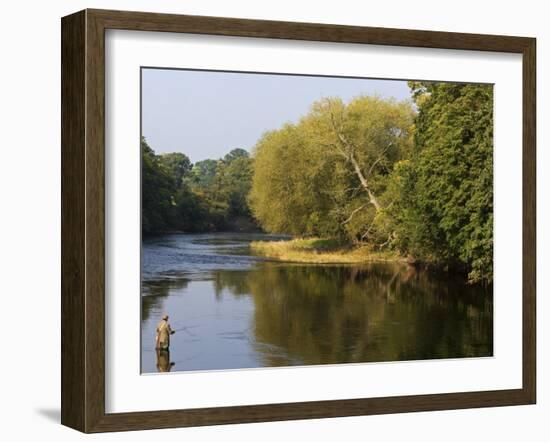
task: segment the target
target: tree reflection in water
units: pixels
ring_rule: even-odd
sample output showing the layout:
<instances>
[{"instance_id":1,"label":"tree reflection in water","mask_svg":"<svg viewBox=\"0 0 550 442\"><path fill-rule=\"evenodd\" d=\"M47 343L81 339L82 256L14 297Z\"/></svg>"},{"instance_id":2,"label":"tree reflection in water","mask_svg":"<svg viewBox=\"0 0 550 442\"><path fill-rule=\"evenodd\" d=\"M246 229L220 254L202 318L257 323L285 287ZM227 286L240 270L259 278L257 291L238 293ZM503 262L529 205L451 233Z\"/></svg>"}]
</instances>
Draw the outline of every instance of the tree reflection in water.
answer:
<instances>
[{"instance_id":1,"label":"tree reflection in water","mask_svg":"<svg viewBox=\"0 0 550 442\"><path fill-rule=\"evenodd\" d=\"M492 287L465 285L461 279L446 274L440 276L402 264L374 264L361 266L327 265L300 265L264 262L248 270L231 271L219 270L210 273L212 288L211 298L202 301L212 303L212 311L219 305L242 299L251 301L249 336L250 350L255 356L246 366L278 366L452 358L492 356L493 350ZM193 281L171 281L148 285L147 290L157 296L144 296L142 320L146 320L151 311L161 313L163 296L173 291L192 292ZM181 308L185 310L185 297L182 297ZM216 367L223 367L223 361L216 361ZM196 338L201 339L199 323ZM227 339L218 345L230 345ZM170 314L177 318L178 312L174 311Z\"/></svg>"},{"instance_id":2,"label":"tree reflection in water","mask_svg":"<svg viewBox=\"0 0 550 442\"><path fill-rule=\"evenodd\" d=\"M254 301L254 333L257 351L263 354L263 366L273 366L299 363L305 365L350 362L386 361L483 356L492 356L492 298L490 289L470 286L446 276L442 278L406 265L372 264L364 267L337 266L269 265L248 273L244 281L239 272L219 272L215 281L216 289L228 288L237 296L250 294ZM274 347L285 352L273 352Z\"/></svg>"}]
</instances>

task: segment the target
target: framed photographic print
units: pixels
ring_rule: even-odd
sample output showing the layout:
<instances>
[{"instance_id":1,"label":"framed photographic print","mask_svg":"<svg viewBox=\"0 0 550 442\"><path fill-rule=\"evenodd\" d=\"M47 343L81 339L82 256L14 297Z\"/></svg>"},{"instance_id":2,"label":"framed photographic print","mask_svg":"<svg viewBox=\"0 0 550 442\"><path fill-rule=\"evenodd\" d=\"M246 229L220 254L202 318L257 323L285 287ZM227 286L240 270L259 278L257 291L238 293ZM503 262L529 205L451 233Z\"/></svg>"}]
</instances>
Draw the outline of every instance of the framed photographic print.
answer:
<instances>
[{"instance_id":1,"label":"framed photographic print","mask_svg":"<svg viewBox=\"0 0 550 442\"><path fill-rule=\"evenodd\" d=\"M96 432L529 404L536 399L535 292L535 40L531 38L98 10L87 10L62 18L62 423L85 432Z\"/></svg>"}]
</instances>

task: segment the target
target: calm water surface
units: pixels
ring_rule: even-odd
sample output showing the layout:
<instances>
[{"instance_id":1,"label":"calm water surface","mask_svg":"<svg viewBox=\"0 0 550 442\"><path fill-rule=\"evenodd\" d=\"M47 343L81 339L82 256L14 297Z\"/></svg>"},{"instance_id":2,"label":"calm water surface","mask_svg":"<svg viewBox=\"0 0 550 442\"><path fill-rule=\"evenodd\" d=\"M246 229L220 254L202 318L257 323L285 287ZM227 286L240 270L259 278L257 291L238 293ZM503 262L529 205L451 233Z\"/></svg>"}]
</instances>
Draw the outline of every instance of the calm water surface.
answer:
<instances>
[{"instance_id":1,"label":"calm water surface","mask_svg":"<svg viewBox=\"0 0 550 442\"><path fill-rule=\"evenodd\" d=\"M468 286L460 279L432 274L401 264L339 265L316 265L273 262L253 255L248 247L251 240L277 240L281 237L259 234L179 234L144 238L142 261L142 373L283 366L493 356L493 311L491 287ZM154 348L156 325L164 313L169 314L172 327L177 332L172 336L170 353L157 353Z\"/></svg>"}]
</instances>

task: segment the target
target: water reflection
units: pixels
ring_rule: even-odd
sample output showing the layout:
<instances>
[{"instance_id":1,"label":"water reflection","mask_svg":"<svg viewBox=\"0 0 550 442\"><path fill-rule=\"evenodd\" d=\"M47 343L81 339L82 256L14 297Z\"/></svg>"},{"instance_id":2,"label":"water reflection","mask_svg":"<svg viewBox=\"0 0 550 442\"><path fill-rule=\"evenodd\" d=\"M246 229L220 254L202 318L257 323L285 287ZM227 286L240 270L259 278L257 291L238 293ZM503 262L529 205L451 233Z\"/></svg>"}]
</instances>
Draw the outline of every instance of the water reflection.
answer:
<instances>
[{"instance_id":1,"label":"water reflection","mask_svg":"<svg viewBox=\"0 0 550 442\"><path fill-rule=\"evenodd\" d=\"M158 372L170 372L175 363L170 361L170 350L164 350L156 349L156 355L157 361L156 366Z\"/></svg>"},{"instance_id":2,"label":"water reflection","mask_svg":"<svg viewBox=\"0 0 550 442\"><path fill-rule=\"evenodd\" d=\"M174 322L174 328L183 330L174 335L171 350L176 370L207 370L212 369L428 359L491 356L493 352L492 288L467 285L447 275L439 276L404 265L376 264L360 266L301 265L260 262L243 270L216 270L180 278L143 282L142 327L142 368L143 372L169 371L173 365L168 354L168 366L159 362L154 366L149 343L153 343L154 326L163 312L167 311Z\"/></svg>"},{"instance_id":3,"label":"water reflection","mask_svg":"<svg viewBox=\"0 0 550 442\"><path fill-rule=\"evenodd\" d=\"M282 349L289 360L297 360L304 364L314 364L479 356L492 354L492 313L489 301L485 295L460 284L438 281L424 272L416 272L414 268L385 265L372 265L364 268L350 267L268 266L248 274L246 281L255 306L253 328L256 342L270 345L256 348L262 355L263 366L279 365L280 355L274 361L270 346ZM220 273L218 279L225 280L229 288L234 288L234 278L241 279L234 273Z\"/></svg>"}]
</instances>

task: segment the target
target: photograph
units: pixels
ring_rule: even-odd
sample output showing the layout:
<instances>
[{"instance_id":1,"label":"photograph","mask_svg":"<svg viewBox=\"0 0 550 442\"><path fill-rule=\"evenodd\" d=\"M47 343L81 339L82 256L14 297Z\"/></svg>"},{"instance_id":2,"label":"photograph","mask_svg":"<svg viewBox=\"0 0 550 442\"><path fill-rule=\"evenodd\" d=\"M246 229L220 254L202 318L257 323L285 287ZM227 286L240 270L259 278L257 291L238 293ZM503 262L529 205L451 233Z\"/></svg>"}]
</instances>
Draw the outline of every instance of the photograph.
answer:
<instances>
[{"instance_id":1,"label":"photograph","mask_svg":"<svg viewBox=\"0 0 550 442\"><path fill-rule=\"evenodd\" d=\"M412 79L383 79L258 72L247 72L141 67L141 374L154 373L395 362L459 358L493 357L493 84L462 83Z\"/></svg>"}]
</instances>

